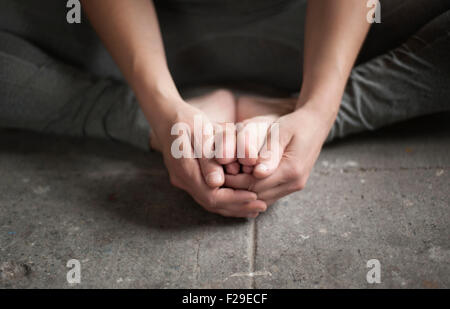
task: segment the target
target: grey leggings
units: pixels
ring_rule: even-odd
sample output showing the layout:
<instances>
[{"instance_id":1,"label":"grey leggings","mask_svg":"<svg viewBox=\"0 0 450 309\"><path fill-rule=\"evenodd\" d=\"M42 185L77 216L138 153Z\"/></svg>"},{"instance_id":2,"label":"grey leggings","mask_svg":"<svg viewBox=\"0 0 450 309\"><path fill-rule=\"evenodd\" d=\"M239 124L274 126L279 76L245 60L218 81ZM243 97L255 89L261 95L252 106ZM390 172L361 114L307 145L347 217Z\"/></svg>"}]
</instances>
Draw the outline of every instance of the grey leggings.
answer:
<instances>
[{"instance_id":1,"label":"grey leggings","mask_svg":"<svg viewBox=\"0 0 450 309\"><path fill-rule=\"evenodd\" d=\"M0 0L0 127L15 128L67 135L106 138L131 144L148 150L149 127L132 92L85 19L81 25L70 25L65 22L65 2L57 0L37 1ZM450 0L390 0L382 3L382 23L373 26L349 79L338 116L327 141L365 130L371 130L396 122L422 115L450 110ZM220 8L209 12L204 9L193 10L183 6L175 8L162 1L156 2L170 69L177 85L180 89L215 84L253 84L273 87L288 94L297 93L301 85L303 29L306 0L284 2L278 6L248 14L233 14L233 10Z\"/></svg>"}]
</instances>

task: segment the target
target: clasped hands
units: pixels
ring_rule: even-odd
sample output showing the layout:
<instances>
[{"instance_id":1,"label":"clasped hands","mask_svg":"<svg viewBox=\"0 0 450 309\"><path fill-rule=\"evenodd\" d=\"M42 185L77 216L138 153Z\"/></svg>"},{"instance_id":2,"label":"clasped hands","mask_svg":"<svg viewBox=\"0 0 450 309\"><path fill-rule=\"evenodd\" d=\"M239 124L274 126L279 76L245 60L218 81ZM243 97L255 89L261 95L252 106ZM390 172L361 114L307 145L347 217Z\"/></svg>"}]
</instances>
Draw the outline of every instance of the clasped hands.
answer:
<instances>
[{"instance_id":1,"label":"clasped hands","mask_svg":"<svg viewBox=\"0 0 450 309\"><path fill-rule=\"evenodd\" d=\"M172 185L187 192L207 211L229 217L255 218L282 197L303 189L329 131L334 118L326 115L311 102L300 105L288 104L281 98L278 107L272 110L266 106L255 109L262 112L250 114L237 107L235 120L239 122L225 124L217 120L224 120L214 116L208 116L207 108L182 102L177 106L176 111L152 131L151 146L162 152ZM237 101L238 107L245 105L245 99ZM222 137L219 145L216 138L219 133ZM198 132L198 123L200 119L202 131ZM270 104L277 104L276 100L270 98ZM174 155L174 151L181 151L183 155ZM280 106L291 105L283 110ZM269 103L261 99L261 104ZM199 133L202 138L195 138Z\"/></svg>"}]
</instances>

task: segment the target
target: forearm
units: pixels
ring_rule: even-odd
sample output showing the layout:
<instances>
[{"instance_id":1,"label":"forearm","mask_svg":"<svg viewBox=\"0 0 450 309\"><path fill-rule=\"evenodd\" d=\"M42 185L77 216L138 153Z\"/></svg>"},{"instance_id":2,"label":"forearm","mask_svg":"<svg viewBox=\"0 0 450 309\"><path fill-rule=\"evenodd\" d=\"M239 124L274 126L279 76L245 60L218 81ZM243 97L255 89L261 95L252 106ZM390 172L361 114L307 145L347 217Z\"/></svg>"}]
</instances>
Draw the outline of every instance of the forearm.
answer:
<instances>
[{"instance_id":1,"label":"forearm","mask_svg":"<svg viewBox=\"0 0 450 309\"><path fill-rule=\"evenodd\" d=\"M338 110L341 98L351 70L370 26L366 19L367 10L365 1L357 0L310 0L308 4L306 21L303 77L303 81L298 106L311 103L314 107L327 114L333 119Z\"/></svg>"},{"instance_id":2,"label":"forearm","mask_svg":"<svg viewBox=\"0 0 450 309\"><path fill-rule=\"evenodd\" d=\"M169 105L173 102L181 101L178 92L168 69L157 17L152 1L146 0L135 0L131 1L115 0L104 1L100 0L83 0L83 6L92 24L107 48L136 94L146 117L152 123L155 116L172 109Z\"/></svg>"}]
</instances>

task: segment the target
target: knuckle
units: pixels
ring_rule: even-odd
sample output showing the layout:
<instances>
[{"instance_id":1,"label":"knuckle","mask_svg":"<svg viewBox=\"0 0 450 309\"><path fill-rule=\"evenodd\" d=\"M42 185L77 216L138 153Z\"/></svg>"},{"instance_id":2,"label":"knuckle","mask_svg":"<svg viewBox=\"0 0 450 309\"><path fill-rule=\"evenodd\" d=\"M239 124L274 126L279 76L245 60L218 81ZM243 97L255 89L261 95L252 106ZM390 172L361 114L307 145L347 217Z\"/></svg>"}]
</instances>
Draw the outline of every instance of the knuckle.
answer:
<instances>
[{"instance_id":1,"label":"knuckle","mask_svg":"<svg viewBox=\"0 0 450 309\"><path fill-rule=\"evenodd\" d=\"M170 184L174 187L177 187L175 178L171 177L168 179L170 180Z\"/></svg>"},{"instance_id":2,"label":"knuckle","mask_svg":"<svg viewBox=\"0 0 450 309\"><path fill-rule=\"evenodd\" d=\"M256 192L255 185L257 184L254 182L250 182L248 186L248 191L252 192Z\"/></svg>"},{"instance_id":3,"label":"knuckle","mask_svg":"<svg viewBox=\"0 0 450 309\"><path fill-rule=\"evenodd\" d=\"M217 198L216 193L212 193L207 195L205 205L208 209L215 209L217 206Z\"/></svg>"},{"instance_id":4,"label":"knuckle","mask_svg":"<svg viewBox=\"0 0 450 309\"><path fill-rule=\"evenodd\" d=\"M299 164L291 163L289 167L289 177L294 180L298 180L302 178L303 173L303 169L302 168Z\"/></svg>"},{"instance_id":5,"label":"knuckle","mask_svg":"<svg viewBox=\"0 0 450 309\"><path fill-rule=\"evenodd\" d=\"M297 191L301 191L305 189L307 183L308 177L304 176L302 176L294 181L292 189L294 192Z\"/></svg>"},{"instance_id":6,"label":"knuckle","mask_svg":"<svg viewBox=\"0 0 450 309\"><path fill-rule=\"evenodd\" d=\"M276 203L276 200L267 200L266 203L267 207L269 207Z\"/></svg>"},{"instance_id":7,"label":"knuckle","mask_svg":"<svg viewBox=\"0 0 450 309\"><path fill-rule=\"evenodd\" d=\"M223 216L225 216L223 212L219 209L215 209L206 207L203 207L207 212L220 215Z\"/></svg>"},{"instance_id":8,"label":"knuckle","mask_svg":"<svg viewBox=\"0 0 450 309\"><path fill-rule=\"evenodd\" d=\"M296 180L293 185L292 188L293 191L301 191L305 188L306 182L301 178L297 180Z\"/></svg>"},{"instance_id":9,"label":"knuckle","mask_svg":"<svg viewBox=\"0 0 450 309\"><path fill-rule=\"evenodd\" d=\"M170 175L169 178L171 185L177 188L181 188L181 183L178 177L173 175Z\"/></svg>"}]
</instances>

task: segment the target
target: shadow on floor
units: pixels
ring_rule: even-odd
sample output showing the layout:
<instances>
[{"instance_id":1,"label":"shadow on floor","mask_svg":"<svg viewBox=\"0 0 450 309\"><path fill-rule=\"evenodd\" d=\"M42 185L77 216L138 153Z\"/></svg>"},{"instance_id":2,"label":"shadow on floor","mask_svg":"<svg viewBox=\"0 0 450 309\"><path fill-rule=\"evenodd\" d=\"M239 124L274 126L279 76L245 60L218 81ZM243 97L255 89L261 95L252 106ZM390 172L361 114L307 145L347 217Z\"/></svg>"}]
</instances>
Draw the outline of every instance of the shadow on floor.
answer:
<instances>
[{"instance_id":1,"label":"shadow on floor","mask_svg":"<svg viewBox=\"0 0 450 309\"><path fill-rule=\"evenodd\" d=\"M101 140L89 140L41 135L34 133L6 130L0 132L0 158L13 158L18 166L25 165L28 174L43 178L56 189L56 201L68 206L88 209L99 206L100 210L112 213L122 220L160 230L179 230L194 229L210 225L225 225L229 226L245 224L247 220L223 218L206 212L200 207L185 193L171 186L160 155L156 153L144 153L130 147ZM450 114L443 114L423 118L400 124L375 132L361 134L327 145L328 149L369 141L393 141L419 137L425 139L430 136L445 135L450 134ZM2 174L14 171L14 167L2 166L1 161L6 162L12 160L0 160L0 167ZM68 199L71 203L62 203Z\"/></svg>"},{"instance_id":2,"label":"shadow on floor","mask_svg":"<svg viewBox=\"0 0 450 309\"><path fill-rule=\"evenodd\" d=\"M182 230L199 228L209 225L239 225L247 223L246 219L229 219L206 212L185 193L171 186L160 153L146 153L124 145L101 140L60 137L12 130L0 131L0 166L1 174L15 173L15 169L26 172L27 177L39 179L41 183L51 184L53 193L52 202L68 207L68 211L72 211L71 207L83 208L90 211L92 207L100 208L99 212L105 211L113 213L120 220L125 220L134 224L143 225L149 228ZM3 167L2 163L10 165Z\"/></svg>"},{"instance_id":3,"label":"shadow on floor","mask_svg":"<svg viewBox=\"0 0 450 309\"><path fill-rule=\"evenodd\" d=\"M395 124L379 130L356 134L342 139L338 139L326 145L326 147L332 148L347 145L356 144L362 141L373 142L381 142L389 140L391 142L418 139L426 139L433 137L448 136L450 133L450 112L447 112L418 118L411 120Z\"/></svg>"}]
</instances>

